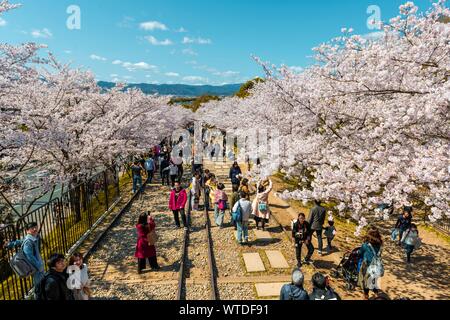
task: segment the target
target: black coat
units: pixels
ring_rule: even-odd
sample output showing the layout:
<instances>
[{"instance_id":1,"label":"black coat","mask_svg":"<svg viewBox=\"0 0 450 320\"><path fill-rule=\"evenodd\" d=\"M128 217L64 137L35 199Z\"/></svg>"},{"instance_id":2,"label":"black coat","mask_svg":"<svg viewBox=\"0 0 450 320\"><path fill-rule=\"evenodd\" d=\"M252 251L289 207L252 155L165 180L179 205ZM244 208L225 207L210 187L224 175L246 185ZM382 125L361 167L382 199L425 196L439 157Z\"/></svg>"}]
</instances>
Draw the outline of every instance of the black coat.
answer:
<instances>
[{"instance_id":1,"label":"black coat","mask_svg":"<svg viewBox=\"0 0 450 320\"><path fill-rule=\"evenodd\" d=\"M74 300L72 291L67 287L67 283L68 275L67 273L59 273L52 269L48 272L47 272L44 279L45 283L45 300L54 300L61 301L70 300Z\"/></svg>"},{"instance_id":2,"label":"black coat","mask_svg":"<svg viewBox=\"0 0 450 320\"><path fill-rule=\"evenodd\" d=\"M295 242L299 242L306 241L311 239L311 229L310 225L306 220L300 228L298 220L294 222L292 230L292 236L295 240ZM298 233L302 234L301 235L300 237L296 237L297 232Z\"/></svg>"},{"instance_id":3,"label":"black coat","mask_svg":"<svg viewBox=\"0 0 450 320\"><path fill-rule=\"evenodd\" d=\"M326 209L320 206L315 206L315 207L311 209L310 214L307 220L310 224L311 226L311 230L322 230L325 221L326 213Z\"/></svg>"},{"instance_id":4,"label":"black coat","mask_svg":"<svg viewBox=\"0 0 450 320\"><path fill-rule=\"evenodd\" d=\"M312 300L341 300L340 296L336 293L330 288L323 289L315 288L314 288L312 292L309 296L309 299Z\"/></svg>"}]
</instances>

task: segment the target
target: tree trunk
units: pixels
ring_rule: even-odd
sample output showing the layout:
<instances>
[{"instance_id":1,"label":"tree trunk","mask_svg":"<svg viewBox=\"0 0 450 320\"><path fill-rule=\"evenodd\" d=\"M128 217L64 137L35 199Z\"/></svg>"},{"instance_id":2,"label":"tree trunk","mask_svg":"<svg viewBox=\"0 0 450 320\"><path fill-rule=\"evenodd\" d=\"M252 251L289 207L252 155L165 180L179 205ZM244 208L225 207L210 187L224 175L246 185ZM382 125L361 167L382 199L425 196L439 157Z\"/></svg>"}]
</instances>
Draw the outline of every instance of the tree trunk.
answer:
<instances>
[{"instance_id":1,"label":"tree trunk","mask_svg":"<svg viewBox=\"0 0 450 320\"><path fill-rule=\"evenodd\" d=\"M82 220L81 213L81 186L77 183L74 180L71 184L70 195L70 199L72 211L75 215L75 219L76 223L80 222Z\"/></svg>"}]
</instances>

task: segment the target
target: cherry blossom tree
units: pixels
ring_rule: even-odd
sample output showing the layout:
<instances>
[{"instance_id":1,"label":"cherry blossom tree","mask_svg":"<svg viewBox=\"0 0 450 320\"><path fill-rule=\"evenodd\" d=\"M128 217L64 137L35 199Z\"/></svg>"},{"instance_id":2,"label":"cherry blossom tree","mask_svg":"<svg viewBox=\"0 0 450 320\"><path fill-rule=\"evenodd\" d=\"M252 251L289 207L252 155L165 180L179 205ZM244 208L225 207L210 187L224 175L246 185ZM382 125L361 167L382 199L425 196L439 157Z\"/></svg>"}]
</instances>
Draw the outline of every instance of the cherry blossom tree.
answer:
<instances>
[{"instance_id":1,"label":"cherry blossom tree","mask_svg":"<svg viewBox=\"0 0 450 320\"><path fill-rule=\"evenodd\" d=\"M266 81L256 85L248 99L232 98L206 105L198 112L207 121L223 129L246 127L251 131L263 129L279 131L282 142L281 169L289 175L302 179L302 186L294 192L284 192L283 197L304 200L321 199L336 203L340 212L351 212L353 218L360 221L359 231L367 222L366 218L381 203L393 203L396 208L413 204L428 210L431 222L450 214L449 152L450 148L450 83L448 79L450 67L450 26L441 18L450 16L443 0L438 2L425 14L418 14L414 4L409 2L400 7L400 15L382 26L385 35L375 39L351 34L350 30L344 29L344 35L314 49L317 63L299 74L284 66L276 67L255 58L262 66L266 74ZM273 158L261 163L269 172L273 170Z\"/></svg>"}]
</instances>

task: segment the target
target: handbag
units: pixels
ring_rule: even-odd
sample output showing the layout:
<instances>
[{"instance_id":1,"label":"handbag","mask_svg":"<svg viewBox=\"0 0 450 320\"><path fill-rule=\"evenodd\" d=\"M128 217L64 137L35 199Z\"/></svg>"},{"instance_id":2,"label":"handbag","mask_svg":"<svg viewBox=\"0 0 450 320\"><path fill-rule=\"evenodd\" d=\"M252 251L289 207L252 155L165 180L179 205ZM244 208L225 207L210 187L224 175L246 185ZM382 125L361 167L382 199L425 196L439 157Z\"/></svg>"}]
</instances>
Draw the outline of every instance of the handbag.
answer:
<instances>
[{"instance_id":1,"label":"handbag","mask_svg":"<svg viewBox=\"0 0 450 320\"><path fill-rule=\"evenodd\" d=\"M416 242L415 243L414 249L417 250L421 248L422 244L422 240L421 238L417 238Z\"/></svg>"},{"instance_id":2,"label":"handbag","mask_svg":"<svg viewBox=\"0 0 450 320\"><path fill-rule=\"evenodd\" d=\"M392 241L396 241L397 237L398 239L399 234L399 230L398 228L394 228L391 233L391 237Z\"/></svg>"},{"instance_id":3,"label":"handbag","mask_svg":"<svg viewBox=\"0 0 450 320\"><path fill-rule=\"evenodd\" d=\"M151 246L155 245L158 240L158 237L156 233L156 230L153 230L149 232L147 236L148 244Z\"/></svg>"},{"instance_id":4,"label":"handbag","mask_svg":"<svg viewBox=\"0 0 450 320\"><path fill-rule=\"evenodd\" d=\"M232 218L234 222L238 222L242 223L242 219L243 217L242 212L242 208L239 200L238 203L238 207L236 211L237 212L232 212Z\"/></svg>"},{"instance_id":5,"label":"handbag","mask_svg":"<svg viewBox=\"0 0 450 320\"><path fill-rule=\"evenodd\" d=\"M259 211L264 213L268 211L268 206L266 202L259 202L258 207Z\"/></svg>"}]
</instances>

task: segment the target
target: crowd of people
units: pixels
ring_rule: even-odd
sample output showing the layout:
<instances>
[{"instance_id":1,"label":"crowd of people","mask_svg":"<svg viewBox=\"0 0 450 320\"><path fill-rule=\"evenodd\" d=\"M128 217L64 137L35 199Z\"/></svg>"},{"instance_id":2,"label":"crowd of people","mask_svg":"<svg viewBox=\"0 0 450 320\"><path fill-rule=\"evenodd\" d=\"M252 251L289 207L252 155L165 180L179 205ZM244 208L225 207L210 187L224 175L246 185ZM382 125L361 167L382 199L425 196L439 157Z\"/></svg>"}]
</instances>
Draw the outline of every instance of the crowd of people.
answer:
<instances>
[{"instance_id":1,"label":"crowd of people","mask_svg":"<svg viewBox=\"0 0 450 320\"><path fill-rule=\"evenodd\" d=\"M6 246L7 249L19 248L25 257L26 261L33 270L32 275L32 283L33 287L32 294L32 298L36 300L89 300L92 295L90 285L89 273L87 264L83 260L83 256L77 252L71 255L68 260L63 254L57 253L50 255L46 262L48 269L46 273L43 259L41 255L41 239L39 235L38 226L37 222L30 222L25 227L27 235L22 239L9 242Z\"/></svg>"},{"instance_id":2,"label":"crowd of people","mask_svg":"<svg viewBox=\"0 0 450 320\"><path fill-rule=\"evenodd\" d=\"M191 207L193 211L198 210L202 191L206 192L204 205L206 210L214 210L214 223L221 229L225 227L225 211L229 210L232 224L237 233L237 241L239 245L249 244L249 220L254 218L257 230L264 230L272 214L269 203L269 195L273 188L272 179L261 180L254 186L243 175L237 162L230 168L229 177L232 187L232 193L229 197L225 191L225 184L217 179L215 175L201 166L193 167L193 175L189 188L183 188L182 183L183 163L175 163L169 155L171 150L165 146L158 146L131 166L134 193L142 186L143 173L147 176L146 183L152 183L155 172L160 172L162 183L171 186L168 209L173 213L175 228L183 227L188 231L189 225L186 209L189 193L191 197ZM41 241L37 222L26 225L27 235L21 240L12 241L5 245L6 249L20 248L30 266L33 270L32 275L34 297L39 300L89 300L91 294L88 268L81 254L75 253L67 261L64 255L56 253L46 261L48 269L46 273L41 255ZM323 235L327 239L326 254L331 254L333 248L332 243L337 233L332 214L328 216L327 227L325 223L327 211L317 199L307 218L304 213L299 213L298 218L292 222L292 236L294 241L297 265L292 274L292 283L284 285L280 294L280 300L340 300L339 295L330 287L330 278L319 273L314 274L312 278L312 292L308 294L303 287L304 277L302 270L303 264L311 264L315 250L312 240L315 235L317 239L317 254L324 256ZM372 290L377 298L380 294L379 280L384 274L382 257L383 240L378 229L371 227L368 231L361 246L356 251L358 256L356 269L357 277L357 285L362 288L366 300ZM156 246L157 239L155 218L149 212L140 214L136 225L137 239L135 254L138 274L142 273L148 263L152 270L159 271ZM405 207L392 231L391 238L404 248L406 255L406 262L411 264L411 255L420 245L419 233L416 225L412 223L412 207ZM303 244L308 251L302 261ZM169 185L169 175L172 183Z\"/></svg>"}]
</instances>

